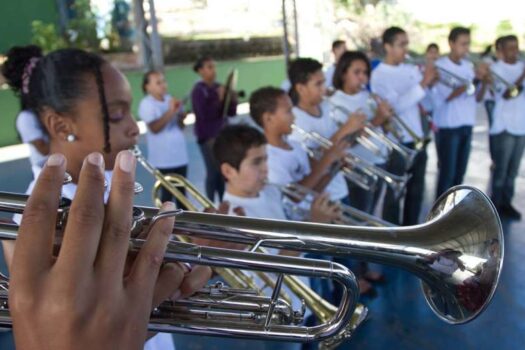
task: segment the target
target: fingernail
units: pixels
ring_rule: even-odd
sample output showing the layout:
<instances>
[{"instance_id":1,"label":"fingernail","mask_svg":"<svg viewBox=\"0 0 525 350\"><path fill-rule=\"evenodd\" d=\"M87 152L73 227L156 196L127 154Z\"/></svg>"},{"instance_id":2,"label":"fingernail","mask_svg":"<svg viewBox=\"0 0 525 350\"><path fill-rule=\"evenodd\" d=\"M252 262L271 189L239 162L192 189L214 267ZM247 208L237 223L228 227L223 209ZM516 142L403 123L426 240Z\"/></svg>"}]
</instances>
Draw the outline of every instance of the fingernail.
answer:
<instances>
[{"instance_id":1,"label":"fingernail","mask_svg":"<svg viewBox=\"0 0 525 350\"><path fill-rule=\"evenodd\" d=\"M62 154L56 153L51 155L50 155L46 163L47 166L62 166L64 162L65 158Z\"/></svg>"},{"instance_id":2,"label":"fingernail","mask_svg":"<svg viewBox=\"0 0 525 350\"><path fill-rule=\"evenodd\" d=\"M170 201L162 203L161 212L172 211L176 209L175 204L172 202L168 202Z\"/></svg>"},{"instance_id":3,"label":"fingernail","mask_svg":"<svg viewBox=\"0 0 525 350\"><path fill-rule=\"evenodd\" d=\"M96 166L102 171L104 170L103 167L104 161L103 157L100 153L96 152L88 155L87 160L89 163Z\"/></svg>"},{"instance_id":4,"label":"fingernail","mask_svg":"<svg viewBox=\"0 0 525 350\"><path fill-rule=\"evenodd\" d=\"M131 152L127 151L124 151L119 153L119 158L118 163L121 170L125 172L130 173L132 170L134 166L135 159Z\"/></svg>"},{"instance_id":5,"label":"fingernail","mask_svg":"<svg viewBox=\"0 0 525 350\"><path fill-rule=\"evenodd\" d=\"M181 296L181 292L182 291L178 290L172 294L170 298L171 301L177 301Z\"/></svg>"}]
</instances>

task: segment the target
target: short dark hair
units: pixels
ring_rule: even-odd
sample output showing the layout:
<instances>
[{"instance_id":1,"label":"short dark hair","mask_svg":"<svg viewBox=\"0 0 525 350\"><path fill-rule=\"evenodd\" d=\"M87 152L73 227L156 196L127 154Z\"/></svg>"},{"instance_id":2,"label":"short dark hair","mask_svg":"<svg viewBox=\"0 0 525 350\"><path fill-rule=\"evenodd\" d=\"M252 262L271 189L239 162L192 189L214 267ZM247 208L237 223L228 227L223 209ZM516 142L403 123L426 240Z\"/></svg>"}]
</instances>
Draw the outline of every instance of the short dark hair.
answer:
<instances>
[{"instance_id":1,"label":"short dark hair","mask_svg":"<svg viewBox=\"0 0 525 350\"><path fill-rule=\"evenodd\" d=\"M451 42L455 42L458 38L459 36L464 35L470 35L471 32L469 28L463 27L454 27L450 32L448 38L449 41Z\"/></svg>"},{"instance_id":2,"label":"short dark hair","mask_svg":"<svg viewBox=\"0 0 525 350\"><path fill-rule=\"evenodd\" d=\"M151 75L156 74L163 74L159 71L155 70L148 70L143 76L142 83L141 87L144 94L147 94L147 90L146 87L149 83L149 82Z\"/></svg>"},{"instance_id":3,"label":"short dark hair","mask_svg":"<svg viewBox=\"0 0 525 350\"><path fill-rule=\"evenodd\" d=\"M428 45L425 51L426 52L427 52L432 49L438 50L439 52L439 46L435 43L432 43L428 44Z\"/></svg>"},{"instance_id":4,"label":"short dark hair","mask_svg":"<svg viewBox=\"0 0 525 350\"><path fill-rule=\"evenodd\" d=\"M501 49L503 49L507 43L515 41L516 42L518 42L518 39L516 35L508 35L500 38L500 42L499 44Z\"/></svg>"},{"instance_id":5,"label":"short dark hair","mask_svg":"<svg viewBox=\"0 0 525 350\"><path fill-rule=\"evenodd\" d=\"M343 40L336 40L332 42L332 51L333 51L338 48L338 47L346 44L347 43Z\"/></svg>"},{"instance_id":6,"label":"short dark hair","mask_svg":"<svg viewBox=\"0 0 525 350\"><path fill-rule=\"evenodd\" d=\"M278 103L278 99L286 95L286 92L279 88L269 86L258 89L251 94L249 102L250 106L250 114L252 118L259 126L264 127L262 117L264 113L273 113L276 111Z\"/></svg>"},{"instance_id":7,"label":"short dark hair","mask_svg":"<svg viewBox=\"0 0 525 350\"><path fill-rule=\"evenodd\" d=\"M387 44L392 45L396 39L396 36L402 34L406 34L406 31L399 27L393 26L388 28L383 32L382 39L383 45Z\"/></svg>"},{"instance_id":8,"label":"short dark hair","mask_svg":"<svg viewBox=\"0 0 525 350\"><path fill-rule=\"evenodd\" d=\"M495 45L494 43L495 49L496 50L500 50L501 48L501 43L504 37L505 36L502 36L498 37L495 41Z\"/></svg>"},{"instance_id":9,"label":"short dark hair","mask_svg":"<svg viewBox=\"0 0 525 350\"><path fill-rule=\"evenodd\" d=\"M211 61L214 59L210 56L206 55L204 56L202 56L197 59L193 66L193 71L197 73L203 67L206 62Z\"/></svg>"},{"instance_id":10,"label":"short dark hair","mask_svg":"<svg viewBox=\"0 0 525 350\"><path fill-rule=\"evenodd\" d=\"M214 155L218 166L226 163L239 170L241 164L250 148L258 147L267 143L264 134L255 128L244 124L236 124L224 127L217 137L214 144L213 149Z\"/></svg>"},{"instance_id":11,"label":"short dark hair","mask_svg":"<svg viewBox=\"0 0 525 350\"><path fill-rule=\"evenodd\" d=\"M288 71L288 75L291 85L290 96L294 104L298 104L298 99L299 97L295 89L295 84L306 84L310 80L311 76L317 72L322 70L322 64L318 61L314 59L310 58L298 58L291 62Z\"/></svg>"},{"instance_id":12,"label":"short dark hair","mask_svg":"<svg viewBox=\"0 0 525 350\"><path fill-rule=\"evenodd\" d=\"M346 51L341 57L336 66L333 77L333 81L332 83L335 89L341 90L344 84L343 77L353 62L357 61L361 61L365 63L367 67L367 75L370 76L371 66L368 57L363 52L355 51Z\"/></svg>"}]
</instances>

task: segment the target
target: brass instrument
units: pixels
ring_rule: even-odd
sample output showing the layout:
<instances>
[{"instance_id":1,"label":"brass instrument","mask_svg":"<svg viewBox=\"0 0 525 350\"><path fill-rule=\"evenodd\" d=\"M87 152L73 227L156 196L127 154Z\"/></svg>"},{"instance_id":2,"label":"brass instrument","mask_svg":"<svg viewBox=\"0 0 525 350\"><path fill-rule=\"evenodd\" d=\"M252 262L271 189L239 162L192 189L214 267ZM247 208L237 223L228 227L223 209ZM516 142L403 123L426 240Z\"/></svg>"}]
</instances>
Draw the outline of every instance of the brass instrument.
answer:
<instances>
[{"instance_id":1,"label":"brass instrument","mask_svg":"<svg viewBox=\"0 0 525 350\"><path fill-rule=\"evenodd\" d=\"M503 262L504 246L503 230L495 207L487 196L475 187L457 186L450 189L436 201L427 217L427 222L416 226L379 228L375 227L358 227L237 217L214 214L185 212L178 216L174 229L174 233L276 248L316 253L324 255L342 256L399 267L413 273L422 280L423 293L430 307L441 320L451 324L462 324L474 319L485 310L494 295L499 279ZM143 209L148 216L156 209Z\"/></svg>"},{"instance_id":2,"label":"brass instrument","mask_svg":"<svg viewBox=\"0 0 525 350\"><path fill-rule=\"evenodd\" d=\"M377 179L380 178L391 188L395 196L399 197L405 189L410 176L407 174L401 176L393 174L369 162L350 153L347 153L344 158L345 165L342 170L349 180L357 184L365 190L370 190L374 189L377 183ZM333 145L332 141L322 136L316 132L308 132L292 123L292 129L298 132L302 137L303 141L311 140L318 145L321 149L326 150L330 149ZM357 181L353 178L358 177Z\"/></svg>"},{"instance_id":3,"label":"brass instrument","mask_svg":"<svg viewBox=\"0 0 525 350\"><path fill-rule=\"evenodd\" d=\"M435 63L435 67L439 73L439 82L453 89L455 89L464 86L466 87L465 93L470 96L474 95L476 88L472 81L464 78L436 64Z\"/></svg>"},{"instance_id":4,"label":"brass instrument","mask_svg":"<svg viewBox=\"0 0 525 350\"><path fill-rule=\"evenodd\" d=\"M409 169L413 164L415 158L418 152L409 148L405 146L400 142L396 142L390 139L382 133L374 131L374 127L371 123L367 123L363 130L366 133L371 137L377 140L382 144L385 145L389 152L395 151L399 153L404 160L406 169ZM340 110L344 114L348 116L352 113L349 110L342 106L334 103L330 101L330 104L334 110ZM368 103L372 110L375 111L373 104L376 101L372 98ZM389 157L383 157L384 160L387 161ZM339 127L341 125L338 123Z\"/></svg>"},{"instance_id":5,"label":"brass instrument","mask_svg":"<svg viewBox=\"0 0 525 350\"><path fill-rule=\"evenodd\" d=\"M219 284L205 288L190 298L176 302L166 301L152 311L148 327L149 331L166 332L175 332L205 335L302 342L319 341L338 335L347 328L352 318L358 295L358 285L352 273L342 265L326 261L283 256L276 256L242 251L199 246L172 240L169 244L164 258L164 262L183 262L217 267L255 270L278 274L276 288L270 297L260 296L258 292L252 290L227 288ZM278 298L284 273L290 273L318 278L330 278L344 286L344 297L334 316L327 323L312 327L307 327L295 324L302 320L302 312L293 310L285 301ZM143 209L136 207L133 226L132 237L136 237L138 233L147 232L156 222L164 217L178 215L181 211L164 212L153 216L143 215L154 208ZM28 196L20 194L0 193L0 210L22 214L19 205L27 201ZM5 278L0 284L0 327L12 327L12 321L9 314L8 293L8 282ZM18 224L0 223L0 239L12 240L17 238ZM56 230L61 234L65 228L69 206L66 200L59 213ZM130 254L136 254L145 243L143 239L130 238Z\"/></svg>"},{"instance_id":6,"label":"brass instrument","mask_svg":"<svg viewBox=\"0 0 525 350\"><path fill-rule=\"evenodd\" d=\"M197 208L189 200L178 188L184 188L188 192L205 208L214 208L214 204L183 176L176 174L165 175L156 169L143 157L139 148L136 146L131 150L139 162L157 178L152 192L155 203L160 203L158 194L161 186L167 188L189 211L196 212ZM302 299L304 303L316 316L321 323L326 323L337 314L337 307L329 303L302 282L301 280L294 276L284 275L282 281L296 296ZM341 341L350 337L366 318L368 314L368 309L363 305L359 303L356 306L349 324L329 339L321 342L322 349L331 349L336 347ZM221 268L214 268L221 275L230 286L258 289L251 277L239 271ZM276 281L266 273L255 270L255 274L268 286L272 287L275 292L276 289ZM262 248L255 245L252 251L264 254L269 254ZM291 298L281 290L280 295L286 302L291 303ZM304 307L301 314L304 315ZM299 319L296 314L295 319Z\"/></svg>"},{"instance_id":7,"label":"brass instrument","mask_svg":"<svg viewBox=\"0 0 525 350\"><path fill-rule=\"evenodd\" d=\"M284 195L292 201L293 210L298 211L300 216L307 218L309 215L310 207L313 199L319 195L319 193L304 186L294 183L283 185L268 183L268 185L277 187ZM348 205L338 202L337 204L341 209L341 217L339 221L343 225L382 227L394 227L395 225L358 209ZM304 200L308 208L304 208L298 204Z\"/></svg>"},{"instance_id":8,"label":"brass instrument","mask_svg":"<svg viewBox=\"0 0 525 350\"><path fill-rule=\"evenodd\" d=\"M500 75L493 70L494 69L489 69L490 73L493 78L494 83L497 81L501 83L501 84L505 86L505 89L509 91L509 97L512 98L516 98L520 93L520 91L516 84L512 83L509 82Z\"/></svg>"}]
</instances>

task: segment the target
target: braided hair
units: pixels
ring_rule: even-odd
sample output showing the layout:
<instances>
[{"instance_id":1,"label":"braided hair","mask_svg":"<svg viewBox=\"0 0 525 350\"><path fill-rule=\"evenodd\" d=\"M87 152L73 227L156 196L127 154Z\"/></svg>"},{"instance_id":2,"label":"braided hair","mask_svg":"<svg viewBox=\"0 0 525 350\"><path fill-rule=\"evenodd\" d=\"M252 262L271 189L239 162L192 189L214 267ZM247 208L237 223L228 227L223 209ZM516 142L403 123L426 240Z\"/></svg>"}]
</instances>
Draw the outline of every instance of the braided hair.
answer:
<instances>
[{"instance_id":1,"label":"braided hair","mask_svg":"<svg viewBox=\"0 0 525 350\"><path fill-rule=\"evenodd\" d=\"M51 108L59 113L72 113L76 103L85 96L88 90L87 75L91 74L95 78L103 117L105 142L104 151L109 153L111 149L109 137L109 111L105 95L103 77L101 68L106 62L101 56L78 49L63 49L54 51L44 56L39 48L34 46L14 47L8 52L6 61L3 67L2 72L10 86L20 98L23 109L31 110L40 116L44 108Z\"/></svg>"}]
</instances>

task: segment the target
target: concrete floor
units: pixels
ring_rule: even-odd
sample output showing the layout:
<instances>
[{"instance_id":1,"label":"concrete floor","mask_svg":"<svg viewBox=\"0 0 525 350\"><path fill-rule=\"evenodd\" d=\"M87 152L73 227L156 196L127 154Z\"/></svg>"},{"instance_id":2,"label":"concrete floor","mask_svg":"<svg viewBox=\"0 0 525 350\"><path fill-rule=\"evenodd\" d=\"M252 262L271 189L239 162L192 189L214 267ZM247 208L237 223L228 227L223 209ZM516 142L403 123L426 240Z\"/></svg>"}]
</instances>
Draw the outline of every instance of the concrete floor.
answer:
<instances>
[{"instance_id":1,"label":"concrete floor","mask_svg":"<svg viewBox=\"0 0 525 350\"><path fill-rule=\"evenodd\" d=\"M447 325L437 319L427 306L421 292L418 280L405 272L389 268L383 268L388 283L377 286L377 296L372 298L368 297L361 300L370 310L369 318L352 339L343 344L340 349L454 349L514 349L521 348L525 342L525 323L522 318L525 314L525 300L522 293L525 289L525 245L525 222L503 222L505 231L505 261L499 287L491 304L479 318L466 325L456 326ZM486 118L481 110L475 130L470 160L465 183L487 191L490 179ZM175 337L178 349L248 349L275 348L277 344L267 343L265 347L259 342L241 340L229 341L219 338L198 337L177 335ZM0 164L0 190L19 192L23 192L31 178L28 160L18 160ZM194 160L190 166L189 173L190 180L202 189L204 180L204 169L200 154L190 127L187 130L190 159ZM430 144L423 217L429 209L434 198L437 169L434 144ZM523 165L517 181L515 203L517 208L525 209L525 165ZM153 181L143 169L139 169L137 178L146 188L150 188ZM137 204L151 204L149 192L137 196Z\"/></svg>"}]
</instances>

